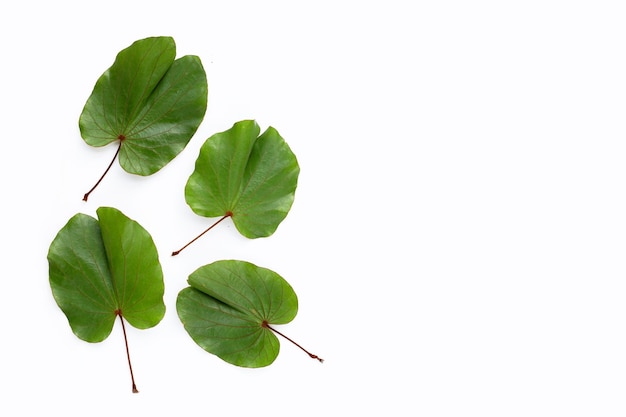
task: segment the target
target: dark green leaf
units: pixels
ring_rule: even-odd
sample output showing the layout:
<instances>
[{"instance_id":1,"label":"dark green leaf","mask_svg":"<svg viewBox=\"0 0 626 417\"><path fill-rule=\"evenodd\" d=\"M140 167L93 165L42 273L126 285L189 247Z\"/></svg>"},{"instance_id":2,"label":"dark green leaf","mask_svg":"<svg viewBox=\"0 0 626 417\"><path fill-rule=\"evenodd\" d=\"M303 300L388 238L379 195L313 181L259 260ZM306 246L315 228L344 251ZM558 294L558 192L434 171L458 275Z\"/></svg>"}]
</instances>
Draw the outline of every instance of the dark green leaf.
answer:
<instances>
[{"instance_id":1,"label":"dark green leaf","mask_svg":"<svg viewBox=\"0 0 626 417\"><path fill-rule=\"evenodd\" d=\"M184 149L202 121L206 111L208 90L205 71L198 56L187 55L175 60L176 48L172 37L152 37L137 41L119 53L112 66L103 73L96 83L93 91L86 103L79 120L81 134L86 143L92 146L104 146L114 142L119 142L119 163L129 173L146 176L155 173L168 163Z\"/></svg>"},{"instance_id":2,"label":"dark green leaf","mask_svg":"<svg viewBox=\"0 0 626 417\"><path fill-rule=\"evenodd\" d=\"M234 365L254 368L268 366L274 361L279 352L279 342L270 324L287 324L296 316L298 308L297 296L290 285L278 274L268 269L259 267L248 262L232 260L222 260L199 268L189 276L188 282L190 286L179 292L177 300L177 310L179 317L190 336L200 347ZM319 359L314 354L309 356Z\"/></svg>"},{"instance_id":3,"label":"dark green leaf","mask_svg":"<svg viewBox=\"0 0 626 417\"><path fill-rule=\"evenodd\" d=\"M206 217L230 217L241 234L249 238L267 237L274 233L277 228L287 215L293 203L300 169L296 157L284 140L272 126L259 136L259 127L254 120L245 120L237 123L229 130L213 135L205 141L196 160L195 169L189 178L185 188L185 198L187 203L196 214Z\"/></svg>"},{"instance_id":4,"label":"dark green leaf","mask_svg":"<svg viewBox=\"0 0 626 417\"><path fill-rule=\"evenodd\" d=\"M49 280L53 295L58 305L66 316L73 331L80 339L90 342L100 342L108 337L118 316L136 328L145 329L157 325L165 314L163 275L156 248L150 235L143 227L114 208L101 207L97 210L98 220L85 214L75 214L58 233L51 244L48 252Z\"/></svg>"}]
</instances>

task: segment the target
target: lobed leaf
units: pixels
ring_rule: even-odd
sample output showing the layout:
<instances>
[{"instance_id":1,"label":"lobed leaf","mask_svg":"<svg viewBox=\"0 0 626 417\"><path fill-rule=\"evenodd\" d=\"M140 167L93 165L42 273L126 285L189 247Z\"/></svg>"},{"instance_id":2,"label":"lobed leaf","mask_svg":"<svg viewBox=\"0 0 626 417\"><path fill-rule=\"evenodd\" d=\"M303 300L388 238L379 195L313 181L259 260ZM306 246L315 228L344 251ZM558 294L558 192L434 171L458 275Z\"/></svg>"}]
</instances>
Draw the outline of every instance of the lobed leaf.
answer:
<instances>
[{"instance_id":1,"label":"lobed leaf","mask_svg":"<svg viewBox=\"0 0 626 417\"><path fill-rule=\"evenodd\" d=\"M259 267L249 262L232 260L222 260L199 268L189 276L188 282L190 286L180 291L177 298L177 311L180 319L191 338L201 347L207 351L234 365L254 368L268 366L275 360L279 352L279 340L266 325L288 323L296 316L298 308L297 296L290 285L278 274L268 269Z\"/></svg>"},{"instance_id":2,"label":"lobed leaf","mask_svg":"<svg viewBox=\"0 0 626 417\"><path fill-rule=\"evenodd\" d=\"M129 173L146 176L155 173L168 163L184 149L202 121L206 112L208 88L204 69L199 58L190 55L175 59L176 47L172 37L152 37L137 41L119 53L112 66L101 75L85 105L79 120L79 128L84 141L91 146L104 146L116 141L120 142L119 162L123 169Z\"/></svg>"},{"instance_id":3,"label":"lobed leaf","mask_svg":"<svg viewBox=\"0 0 626 417\"><path fill-rule=\"evenodd\" d=\"M80 339L90 342L99 342L107 338L118 315L123 316L132 326L143 329L153 327L161 321L165 312L163 275L156 248L150 235L143 227L114 208L100 207L97 211L98 219L81 213L74 215L59 232L51 243L48 254L50 286L56 302L66 316L73 331Z\"/></svg>"},{"instance_id":4,"label":"lobed leaf","mask_svg":"<svg viewBox=\"0 0 626 417\"><path fill-rule=\"evenodd\" d=\"M272 235L287 215L293 203L300 169L296 157L279 133L272 126L259 136L259 127L254 120L245 120L234 124L231 129L216 134L207 139L201 148L194 171L190 176L185 188L185 198L187 203L196 214L206 217L230 216L240 233L249 238L265 237Z\"/></svg>"}]
</instances>

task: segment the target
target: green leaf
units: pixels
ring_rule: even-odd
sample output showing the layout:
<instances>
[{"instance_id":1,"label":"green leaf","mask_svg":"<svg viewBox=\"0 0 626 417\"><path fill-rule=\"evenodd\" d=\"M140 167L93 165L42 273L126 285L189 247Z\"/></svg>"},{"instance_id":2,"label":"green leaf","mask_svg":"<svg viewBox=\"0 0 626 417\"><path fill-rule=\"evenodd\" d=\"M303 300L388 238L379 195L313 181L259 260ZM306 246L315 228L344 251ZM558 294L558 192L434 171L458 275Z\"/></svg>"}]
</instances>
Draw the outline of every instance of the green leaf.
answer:
<instances>
[{"instance_id":1,"label":"green leaf","mask_svg":"<svg viewBox=\"0 0 626 417\"><path fill-rule=\"evenodd\" d=\"M176 47L172 37L152 37L137 41L119 53L112 66L103 73L96 83L92 93L85 105L79 120L79 126L82 137L87 144L98 147L118 142L119 163L124 170L132 174L147 176L157 172L174 158L184 149L199 126L206 112L208 88L205 72L199 57L190 55L175 59ZM93 189L84 196L86 200Z\"/></svg>"},{"instance_id":2,"label":"green leaf","mask_svg":"<svg viewBox=\"0 0 626 417\"><path fill-rule=\"evenodd\" d=\"M190 286L180 291L177 298L177 313L186 330L194 341L205 350L234 365L253 368L268 366L275 360L279 352L279 342L274 333L284 336L270 325L275 324L285 324L293 320L297 313L298 307L297 296L289 283L276 273L268 269L259 267L249 262L233 260L222 260L199 268L189 276L188 282ZM313 358L322 360L297 345Z\"/></svg>"},{"instance_id":3,"label":"green leaf","mask_svg":"<svg viewBox=\"0 0 626 417\"><path fill-rule=\"evenodd\" d=\"M266 237L272 235L287 215L293 203L300 170L297 159L285 141L275 129L270 127L259 136L260 128L254 120L246 120L234 124L231 129L216 134L207 139L201 148L193 172L190 176L185 188L185 198L187 203L196 214L206 217L222 217L218 222L230 216L233 222L240 233L249 238Z\"/></svg>"},{"instance_id":4,"label":"green leaf","mask_svg":"<svg viewBox=\"0 0 626 417\"><path fill-rule=\"evenodd\" d=\"M66 316L75 335L86 342L100 342L108 337L118 315L123 326L125 320L135 328L144 329L156 326L165 314L163 275L156 248L150 234L139 224L114 208L100 207L97 211L98 219L81 213L74 215L58 233L50 245L48 254L50 287L55 300Z\"/></svg>"}]
</instances>

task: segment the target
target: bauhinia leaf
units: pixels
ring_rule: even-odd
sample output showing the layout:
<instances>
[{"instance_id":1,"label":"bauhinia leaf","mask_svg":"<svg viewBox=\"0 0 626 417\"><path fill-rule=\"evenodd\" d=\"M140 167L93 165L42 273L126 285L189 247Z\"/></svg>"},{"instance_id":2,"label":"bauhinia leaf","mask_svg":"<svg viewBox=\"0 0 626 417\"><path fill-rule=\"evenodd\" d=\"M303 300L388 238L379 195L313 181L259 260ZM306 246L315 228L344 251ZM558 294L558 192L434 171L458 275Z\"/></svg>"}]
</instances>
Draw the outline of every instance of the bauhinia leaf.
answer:
<instances>
[{"instance_id":1,"label":"bauhinia leaf","mask_svg":"<svg viewBox=\"0 0 626 417\"><path fill-rule=\"evenodd\" d=\"M184 149L199 126L206 112L208 88L205 72L199 57L190 55L175 59L176 47L172 37L152 37L137 41L119 53L112 66L101 75L85 105L79 120L80 131L85 143L98 148L117 141L118 150L102 177L84 197L85 201L111 167L115 159L119 154L119 162L123 169L132 174L147 176L156 172L166 165Z\"/></svg>"},{"instance_id":2,"label":"bauhinia leaf","mask_svg":"<svg viewBox=\"0 0 626 417\"><path fill-rule=\"evenodd\" d=\"M77 337L88 342L101 342L109 336L115 321L118 316L126 339L124 320L136 328L145 329L156 326L165 314L163 275L156 248L150 235L143 227L114 208L100 207L97 211L98 219L81 213L74 215L58 233L51 244L48 252L49 280L53 295L58 305L66 316L73 331ZM133 391L137 392L126 342Z\"/></svg>"},{"instance_id":3,"label":"bauhinia leaf","mask_svg":"<svg viewBox=\"0 0 626 417\"><path fill-rule=\"evenodd\" d=\"M249 238L267 237L273 234L279 225L286 217L293 203L300 169L295 156L285 141L274 128L270 127L259 136L260 128L254 120L246 120L237 123L230 129L212 136L205 141L196 160L195 169L189 178L185 188L185 198L187 203L196 214L206 217L221 217L217 222L195 239L172 255L177 254L207 231L225 218L230 217L240 233Z\"/></svg>"},{"instance_id":4,"label":"bauhinia leaf","mask_svg":"<svg viewBox=\"0 0 626 417\"><path fill-rule=\"evenodd\" d=\"M270 365L276 359L280 348L278 339L274 333L281 335L307 353L310 357L323 361L317 356L312 354L276 330L270 325L290 323L296 315L298 308L297 296L291 286L277 273L244 261L230 260L222 260L199 268L189 276L188 281L190 286L180 291L177 298L177 311L180 319L192 339L202 348L229 363L243 367L257 368Z\"/></svg>"}]
</instances>

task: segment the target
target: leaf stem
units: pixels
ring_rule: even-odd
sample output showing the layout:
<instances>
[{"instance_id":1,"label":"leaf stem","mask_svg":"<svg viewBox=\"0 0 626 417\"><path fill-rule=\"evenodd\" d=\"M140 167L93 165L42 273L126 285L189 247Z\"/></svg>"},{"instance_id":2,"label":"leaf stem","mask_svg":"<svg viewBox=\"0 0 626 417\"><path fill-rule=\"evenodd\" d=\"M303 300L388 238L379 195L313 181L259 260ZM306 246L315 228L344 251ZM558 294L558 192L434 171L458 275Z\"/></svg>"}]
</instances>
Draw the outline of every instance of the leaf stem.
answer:
<instances>
[{"instance_id":1,"label":"leaf stem","mask_svg":"<svg viewBox=\"0 0 626 417\"><path fill-rule=\"evenodd\" d=\"M127 356L131 378L132 384L132 391L133 393L137 393L140 391L138 391L135 383L133 371L130 356L128 342L126 332L125 325L121 312L119 310L115 312L119 316L122 327L124 338Z\"/></svg>"},{"instance_id":2,"label":"leaf stem","mask_svg":"<svg viewBox=\"0 0 626 417\"><path fill-rule=\"evenodd\" d=\"M232 212L228 211L226 214L210 226L204 231L197 236L178 250L173 252L172 251L172 256L176 256L177 255L183 250L197 240L214 227L222 221L227 218L232 216L233 214Z\"/></svg>"},{"instance_id":3,"label":"leaf stem","mask_svg":"<svg viewBox=\"0 0 626 417\"><path fill-rule=\"evenodd\" d=\"M309 352L297 343L288 337L277 330L271 327L267 322L268 321L263 321L262 326L267 328L286 339L302 350L311 357L311 358L316 359L321 363L325 362L324 361L323 359Z\"/></svg>"},{"instance_id":4,"label":"leaf stem","mask_svg":"<svg viewBox=\"0 0 626 417\"><path fill-rule=\"evenodd\" d=\"M115 154L113 158L108 166L105 171L97 182L88 192L84 194L83 199L83 201L87 201L89 196L95 189L100 183L106 175L112 166L120 151L122 144L123 140L125 139L124 135L119 135L118 139L120 140L119 145Z\"/></svg>"}]
</instances>

